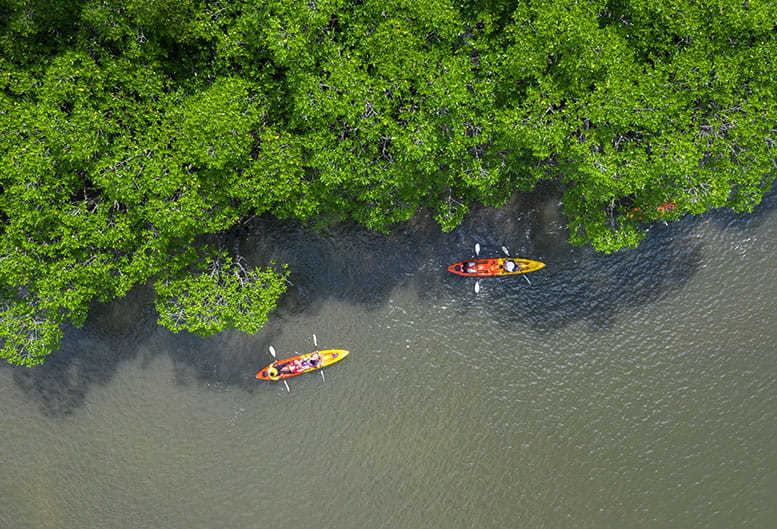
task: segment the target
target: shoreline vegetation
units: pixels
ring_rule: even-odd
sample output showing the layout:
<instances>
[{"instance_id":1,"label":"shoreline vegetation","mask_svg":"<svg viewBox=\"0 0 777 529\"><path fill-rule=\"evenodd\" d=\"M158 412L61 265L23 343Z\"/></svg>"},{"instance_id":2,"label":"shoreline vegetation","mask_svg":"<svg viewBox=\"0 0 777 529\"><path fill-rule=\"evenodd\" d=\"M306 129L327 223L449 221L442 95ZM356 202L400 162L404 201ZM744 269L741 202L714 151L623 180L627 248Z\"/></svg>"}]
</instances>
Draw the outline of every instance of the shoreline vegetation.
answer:
<instances>
[{"instance_id":1,"label":"shoreline vegetation","mask_svg":"<svg viewBox=\"0 0 777 529\"><path fill-rule=\"evenodd\" d=\"M289 270L281 263L252 268L241 255L234 234L260 214L320 226L350 218L371 230L385 231L426 208L445 231L456 227L474 203L500 208L517 191L529 192L545 181L561 187L571 243L609 252L638 245L648 223L724 207L739 212L751 212L774 181L777 112L773 86L777 71L777 6L772 2L743 2L723 8L721 2L671 0L407 1L105 0L1 0L0 15L0 356L13 365L34 366L58 347L64 321L82 325L91 304L120 298L136 285L153 283L160 325L206 336L228 328L257 333L286 289Z\"/></svg>"}]
</instances>

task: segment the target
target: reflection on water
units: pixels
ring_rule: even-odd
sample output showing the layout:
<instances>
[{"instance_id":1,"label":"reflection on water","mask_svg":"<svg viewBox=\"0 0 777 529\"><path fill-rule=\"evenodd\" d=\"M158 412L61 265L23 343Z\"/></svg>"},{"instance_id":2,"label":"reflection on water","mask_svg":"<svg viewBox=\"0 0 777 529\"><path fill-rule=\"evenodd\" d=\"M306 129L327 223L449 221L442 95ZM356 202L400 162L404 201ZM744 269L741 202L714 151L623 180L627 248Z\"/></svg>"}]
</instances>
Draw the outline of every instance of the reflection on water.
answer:
<instances>
[{"instance_id":1,"label":"reflection on water","mask_svg":"<svg viewBox=\"0 0 777 529\"><path fill-rule=\"evenodd\" d=\"M113 304L96 306L84 329L68 329L62 349L39 369L0 368L0 406L4 427L0 436L0 527L338 527L606 527L771 527L777 523L774 438L777 430L773 315L777 297L771 261L777 247L774 193L752 216L719 212L669 225L657 223L641 248L606 256L566 245L554 197L538 195L517 198L503 210L478 209L456 231L444 234L423 214L391 235L373 234L348 223L321 234L294 224L260 220L240 246L259 265L274 260L291 263L293 285L265 330L252 336L231 332L204 339L157 328L150 291L139 289ZM290 394L279 385L256 383L253 372L269 362L268 344L287 352L310 349L315 332L322 347L348 347L353 355L325 373L292 378ZM444 265L471 255L474 242L495 256L503 244L519 255L546 261L548 267L529 276L483 280L477 296L471 280L445 273Z\"/></svg>"}]
</instances>

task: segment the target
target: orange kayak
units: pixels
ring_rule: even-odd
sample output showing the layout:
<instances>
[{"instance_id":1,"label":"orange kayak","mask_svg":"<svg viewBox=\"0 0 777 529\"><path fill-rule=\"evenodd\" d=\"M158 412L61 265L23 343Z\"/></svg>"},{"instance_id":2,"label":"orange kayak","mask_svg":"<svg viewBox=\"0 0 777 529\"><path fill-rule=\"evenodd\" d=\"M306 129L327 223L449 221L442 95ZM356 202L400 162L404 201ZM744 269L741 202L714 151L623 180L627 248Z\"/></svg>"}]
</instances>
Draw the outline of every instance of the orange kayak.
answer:
<instances>
[{"instance_id":1,"label":"orange kayak","mask_svg":"<svg viewBox=\"0 0 777 529\"><path fill-rule=\"evenodd\" d=\"M272 381L279 380L318 370L328 366L341 360L349 354L349 350L335 349L315 351L282 360L277 360L272 363L263 369L256 373L256 379Z\"/></svg>"},{"instance_id":2,"label":"orange kayak","mask_svg":"<svg viewBox=\"0 0 777 529\"><path fill-rule=\"evenodd\" d=\"M447 267L447 270L455 274L472 277L486 277L512 275L521 274L538 270L546 265L541 262L527 259L515 258L477 258L458 262Z\"/></svg>"}]
</instances>

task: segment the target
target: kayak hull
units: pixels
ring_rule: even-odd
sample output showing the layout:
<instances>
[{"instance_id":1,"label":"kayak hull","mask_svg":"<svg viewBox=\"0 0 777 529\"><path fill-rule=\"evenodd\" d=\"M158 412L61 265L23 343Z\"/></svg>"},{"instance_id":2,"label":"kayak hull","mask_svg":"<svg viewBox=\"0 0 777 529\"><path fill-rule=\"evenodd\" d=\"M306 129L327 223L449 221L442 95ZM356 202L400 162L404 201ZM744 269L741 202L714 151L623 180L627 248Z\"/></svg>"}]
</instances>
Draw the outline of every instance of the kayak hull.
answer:
<instances>
[{"instance_id":1,"label":"kayak hull","mask_svg":"<svg viewBox=\"0 0 777 529\"><path fill-rule=\"evenodd\" d=\"M277 380L281 380L309 372L316 371L340 361L349 354L349 350L337 349L330 349L328 350L321 350L292 357L282 360L276 361L272 363L256 373L256 379L270 381ZM289 370L296 359L303 363L310 358L315 352L319 353L321 362L319 366L315 367L308 367L291 372ZM278 371L278 375L274 379L269 376L268 371L272 366Z\"/></svg>"},{"instance_id":2,"label":"kayak hull","mask_svg":"<svg viewBox=\"0 0 777 529\"><path fill-rule=\"evenodd\" d=\"M446 268L450 272L458 275L470 277L486 277L515 275L522 274L538 270L546 266L543 262L526 259L516 258L478 258L476 259L469 259L452 264ZM511 272L506 267L511 267L509 263L513 263L514 268Z\"/></svg>"}]
</instances>

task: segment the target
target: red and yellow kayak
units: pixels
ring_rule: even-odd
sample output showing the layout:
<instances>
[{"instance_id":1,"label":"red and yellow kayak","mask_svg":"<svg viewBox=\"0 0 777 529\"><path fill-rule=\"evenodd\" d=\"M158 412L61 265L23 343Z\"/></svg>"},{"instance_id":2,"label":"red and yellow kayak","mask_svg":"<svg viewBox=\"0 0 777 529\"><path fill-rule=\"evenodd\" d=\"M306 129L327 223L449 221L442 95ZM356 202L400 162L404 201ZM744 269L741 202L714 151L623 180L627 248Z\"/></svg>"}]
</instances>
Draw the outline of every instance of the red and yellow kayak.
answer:
<instances>
[{"instance_id":1,"label":"red and yellow kayak","mask_svg":"<svg viewBox=\"0 0 777 529\"><path fill-rule=\"evenodd\" d=\"M543 262L526 259L516 258L477 258L458 262L447 267L447 270L455 274L472 277L486 277L512 275L522 274L538 270L546 266Z\"/></svg>"},{"instance_id":2,"label":"red and yellow kayak","mask_svg":"<svg viewBox=\"0 0 777 529\"><path fill-rule=\"evenodd\" d=\"M315 351L282 360L277 360L272 363L263 369L256 373L256 379L272 381L284 379L324 368L341 360L349 354L349 350L337 349Z\"/></svg>"}]
</instances>

